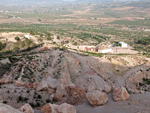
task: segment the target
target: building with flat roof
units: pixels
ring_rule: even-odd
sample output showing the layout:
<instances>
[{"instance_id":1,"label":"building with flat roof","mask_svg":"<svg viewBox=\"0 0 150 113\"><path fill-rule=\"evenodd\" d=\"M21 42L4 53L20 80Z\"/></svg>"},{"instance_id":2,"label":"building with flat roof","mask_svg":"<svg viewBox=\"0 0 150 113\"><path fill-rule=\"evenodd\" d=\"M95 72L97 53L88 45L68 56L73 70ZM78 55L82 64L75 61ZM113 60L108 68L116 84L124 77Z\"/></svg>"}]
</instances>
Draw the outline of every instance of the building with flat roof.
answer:
<instances>
[{"instance_id":1,"label":"building with flat roof","mask_svg":"<svg viewBox=\"0 0 150 113\"><path fill-rule=\"evenodd\" d=\"M120 45L121 43L121 47L127 47L129 45L127 43L123 42L119 42Z\"/></svg>"}]
</instances>

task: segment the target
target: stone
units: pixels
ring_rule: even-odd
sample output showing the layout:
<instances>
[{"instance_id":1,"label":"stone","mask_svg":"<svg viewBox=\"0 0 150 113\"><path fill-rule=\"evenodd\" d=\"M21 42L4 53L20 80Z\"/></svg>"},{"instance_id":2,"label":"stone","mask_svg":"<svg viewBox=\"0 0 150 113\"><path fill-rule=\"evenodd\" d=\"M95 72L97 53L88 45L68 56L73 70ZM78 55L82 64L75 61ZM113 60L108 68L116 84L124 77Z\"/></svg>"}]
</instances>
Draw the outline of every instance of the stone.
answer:
<instances>
[{"instance_id":1,"label":"stone","mask_svg":"<svg viewBox=\"0 0 150 113\"><path fill-rule=\"evenodd\" d=\"M23 85L28 88L32 88L33 86L33 84L32 83L28 83Z\"/></svg>"},{"instance_id":2,"label":"stone","mask_svg":"<svg viewBox=\"0 0 150 113\"><path fill-rule=\"evenodd\" d=\"M96 89L97 88L93 85L92 84L88 84L87 88L87 92L89 92Z\"/></svg>"},{"instance_id":3,"label":"stone","mask_svg":"<svg viewBox=\"0 0 150 113\"><path fill-rule=\"evenodd\" d=\"M67 86L66 89L68 95L66 96L68 96L67 99L67 103L71 104L72 105L78 105L83 103L86 98L86 89L78 86Z\"/></svg>"},{"instance_id":4,"label":"stone","mask_svg":"<svg viewBox=\"0 0 150 113\"><path fill-rule=\"evenodd\" d=\"M55 96L56 95L52 94L50 96L50 101L54 101L53 100Z\"/></svg>"},{"instance_id":5,"label":"stone","mask_svg":"<svg viewBox=\"0 0 150 113\"><path fill-rule=\"evenodd\" d=\"M61 100L65 95L66 97L67 93L64 85L62 84L60 84L57 88L55 96L56 100Z\"/></svg>"},{"instance_id":6,"label":"stone","mask_svg":"<svg viewBox=\"0 0 150 113\"><path fill-rule=\"evenodd\" d=\"M9 78L1 78L0 81L1 84L7 84L11 82L11 79Z\"/></svg>"},{"instance_id":7,"label":"stone","mask_svg":"<svg viewBox=\"0 0 150 113\"><path fill-rule=\"evenodd\" d=\"M49 96L50 95L54 93L54 89L50 89L49 87L48 92Z\"/></svg>"},{"instance_id":8,"label":"stone","mask_svg":"<svg viewBox=\"0 0 150 113\"><path fill-rule=\"evenodd\" d=\"M17 87L24 86L24 82L22 80L18 79L19 80L15 81L15 86Z\"/></svg>"},{"instance_id":9,"label":"stone","mask_svg":"<svg viewBox=\"0 0 150 113\"><path fill-rule=\"evenodd\" d=\"M37 87L37 83L35 83L37 82L33 83L33 88L36 89Z\"/></svg>"},{"instance_id":10,"label":"stone","mask_svg":"<svg viewBox=\"0 0 150 113\"><path fill-rule=\"evenodd\" d=\"M130 95L128 94L127 90L123 87L118 87L120 88L115 88L113 92L113 97L115 101L124 101L128 99Z\"/></svg>"},{"instance_id":11,"label":"stone","mask_svg":"<svg viewBox=\"0 0 150 113\"><path fill-rule=\"evenodd\" d=\"M106 94L98 90L94 90L86 94L87 101L93 106L95 107L96 106L104 105L108 100L108 98Z\"/></svg>"},{"instance_id":12,"label":"stone","mask_svg":"<svg viewBox=\"0 0 150 113\"><path fill-rule=\"evenodd\" d=\"M26 104L22 106L19 110L24 113L34 113L34 110L32 108L29 104Z\"/></svg>"},{"instance_id":13,"label":"stone","mask_svg":"<svg viewBox=\"0 0 150 113\"><path fill-rule=\"evenodd\" d=\"M76 113L76 110L73 106L66 103L64 103L60 105L52 104L47 104L43 106L41 110L42 112L43 113Z\"/></svg>"},{"instance_id":14,"label":"stone","mask_svg":"<svg viewBox=\"0 0 150 113\"><path fill-rule=\"evenodd\" d=\"M15 109L8 105L0 103L0 113L23 113L19 111L20 110Z\"/></svg>"},{"instance_id":15,"label":"stone","mask_svg":"<svg viewBox=\"0 0 150 113\"><path fill-rule=\"evenodd\" d=\"M66 103L64 103L59 106L58 107L58 113L76 113L76 110L73 106Z\"/></svg>"},{"instance_id":16,"label":"stone","mask_svg":"<svg viewBox=\"0 0 150 113\"><path fill-rule=\"evenodd\" d=\"M41 110L42 112L43 113L52 113L52 110L50 104L47 104L43 106Z\"/></svg>"},{"instance_id":17,"label":"stone","mask_svg":"<svg viewBox=\"0 0 150 113\"><path fill-rule=\"evenodd\" d=\"M42 82L38 83L36 90L39 91L47 91L48 89L48 85L46 81L40 81Z\"/></svg>"},{"instance_id":18,"label":"stone","mask_svg":"<svg viewBox=\"0 0 150 113\"><path fill-rule=\"evenodd\" d=\"M105 85L104 88L105 92L108 93L111 91L111 87L107 85Z\"/></svg>"}]
</instances>

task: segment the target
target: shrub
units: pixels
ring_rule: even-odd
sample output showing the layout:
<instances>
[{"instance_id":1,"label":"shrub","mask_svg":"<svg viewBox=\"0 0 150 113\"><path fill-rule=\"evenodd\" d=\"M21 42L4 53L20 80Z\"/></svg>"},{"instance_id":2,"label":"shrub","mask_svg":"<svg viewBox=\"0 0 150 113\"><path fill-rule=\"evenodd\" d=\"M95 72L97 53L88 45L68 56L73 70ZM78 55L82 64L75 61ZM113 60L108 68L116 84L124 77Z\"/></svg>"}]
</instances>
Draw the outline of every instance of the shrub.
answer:
<instances>
[{"instance_id":1,"label":"shrub","mask_svg":"<svg viewBox=\"0 0 150 113\"><path fill-rule=\"evenodd\" d=\"M48 99L47 98L46 103L49 103L51 101Z\"/></svg>"},{"instance_id":2,"label":"shrub","mask_svg":"<svg viewBox=\"0 0 150 113\"><path fill-rule=\"evenodd\" d=\"M14 49L15 51L19 51L19 47L15 46Z\"/></svg>"},{"instance_id":3,"label":"shrub","mask_svg":"<svg viewBox=\"0 0 150 113\"><path fill-rule=\"evenodd\" d=\"M36 106L39 107L42 105L39 103L37 103Z\"/></svg>"},{"instance_id":4,"label":"shrub","mask_svg":"<svg viewBox=\"0 0 150 113\"><path fill-rule=\"evenodd\" d=\"M77 42L75 42L74 45L77 45Z\"/></svg>"},{"instance_id":5,"label":"shrub","mask_svg":"<svg viewBox=\"0 0 150 113\"><path fill-rule=\"evenodd\" d=\"M7 101L3 101L4 104L7 104Z\"/></svg>"},{"instance_id":6,"label":"shrub","mask_svg":"<svg viewBox=\"0 0 150 113\"><path fill-rule=\"evenodd\" d=\"M144 84L140 83L139 82L139 86L142 86Z\"/></svg>"},{"instance_id":7,"label":"shrub","mask_svg":"<svg viewBox=\"0 0 150 113\"><path fill-rule=\"evenodd\" d=\"M38 99L41 99L42 98L41 95L38 95Z\"/></svg>"}]
</instances>

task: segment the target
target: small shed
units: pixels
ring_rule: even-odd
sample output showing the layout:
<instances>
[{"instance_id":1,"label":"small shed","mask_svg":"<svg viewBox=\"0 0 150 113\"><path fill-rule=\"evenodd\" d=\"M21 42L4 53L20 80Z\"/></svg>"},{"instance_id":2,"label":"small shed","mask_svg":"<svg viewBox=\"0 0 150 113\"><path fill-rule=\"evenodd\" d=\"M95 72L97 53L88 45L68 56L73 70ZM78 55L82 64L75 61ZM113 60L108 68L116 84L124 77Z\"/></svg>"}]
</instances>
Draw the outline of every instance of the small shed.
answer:
<instances>
[{"instance_id":1,"label":"small shed","mask_svg":"<svg viewBox=\"0 0 150 113\"><path fill-rule=\"evenodd\" d=\"M129 45L127 43L123 42L119 42L120 45L121 43L121 47L127 47Z\"/></svg>"},{"instance_id":2,"label":"small shed","mask_svg":"<svg viewBox=\"0 0 150 113\"><path fill-rule=\"evenodd\" d=\"M29 38L27 39L31 38L30 35L25 35L25 38Z\"/></svg>"}]
</instances>

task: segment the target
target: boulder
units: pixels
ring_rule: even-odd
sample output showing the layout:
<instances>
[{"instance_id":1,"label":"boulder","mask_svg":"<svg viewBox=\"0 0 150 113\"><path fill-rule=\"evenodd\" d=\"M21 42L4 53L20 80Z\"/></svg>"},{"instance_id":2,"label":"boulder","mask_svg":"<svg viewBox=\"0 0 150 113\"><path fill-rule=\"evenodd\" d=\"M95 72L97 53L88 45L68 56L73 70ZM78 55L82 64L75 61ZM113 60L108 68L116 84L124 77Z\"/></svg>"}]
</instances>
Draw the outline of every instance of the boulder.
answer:
<instances>
[{"instance_id":1,"label":"boulder","mask_svg":"<svg viewBox=\"0 0 150 113\"><path fill-rule=\"evenodd\" d=\"M96 89L95 85L91 84L88 84L87 88L87 92L89 92Z\"/></svg>"},{"instance_id":2,"label":"boulder","mask_svg":"<svg viewBox=\"0 0 150 113\"><path fill-rule=\"evenodd\" d=\"M111 87L107 85L105 85L104 88L105 92L108 93L111 91Z\"/></svg>"},{"instance_id":3,"label":"boulder","mask_svg":"<svg viewBox=\"0 0 150 113\"><path fill-rule=\"evenodd\" d=\"M108 100L108 98L106 94L98 90L94 90L86 94L87 101L93 106L95 107L96 106L104 105Z\"/></svg>"},{"instance_id":4,"label":"boulder","mask_svg":"<svg viewBox=\"0 0 150 113\"><path fill-rule=\"evenodd\" d=\"M22 106L19 110L24 113L34 113L34 110L32 108L29 104L26 104Z\"/></svg>"},{"instance_id":5,"label":"boulder","mask_svg":"<svg viewBox=\"0 0 150 113\"><path fill-rule=\"evenodd\" d=\"M64 103L59 106L58 107L58 113L76 113L76 110L73 106L66 103Z\"/></svg>"},{"instance_id":6,"label":"boulder","mask_svg":"<svg viewBox=\"0 0 150 113\"><path fill-rule=\"evenodd\" d=\"M28 83L23 85L27 88L32 88L36 89L37 87L37 83L36 82L34 83Z\"/></svg>"},{"instance_id":7,"label":"boulder","mask_svg":"<svg viewBox=\"0 0 150 113\"><path fill-rule=\"evenodd\" d=\"M118 87L120 88L115 88L113 93L113 97L115 101L124 101L128 99L129 97L129 95L127 91L124 87Z\"/></svg>"},{"instance_id":8,"label":"boulder","mask_svg":"<svg viewBox=\"0 0 150 113\"><path fill-rule=\"evenodd\" d=\"M16 82L15 80L15 86L18 87L25 85L23 84L25 83L21 80L19 78Z\"/></svg>"},{"instance_id":9,"label":"boulder","mask_svg":"<svg viewBox=\"0 0 150 113\"><path fill-rule=\"evenodd\" d=\"M33 88L36 89L37 87L37 83L35 83L37 82L33 83Z\"/></svg>"},{"instance_id":10,"label":"boulder","mask_svg":"<svg viewBox=\"0 0 150 113\"><path fill-rule=\"evenodd\" d=\"M9 78L1 78L0 81L1 84L7 84L11 82L11 79Z\"/></svg>"},{"instance_id":11,"label":"boulder","mask_svg":"<svg viewBox=\"0 0 150 113\"><path fill-rule=\"evenodd\" d=\"M43 113L52 113L52 109L50 105L51 104L47 104L43 106L41 110L42 112Z\"/></svg>"},{"instance_id":12,"label":"boulder","mask_svg":"<svg viewBox=\"0 0 150 113\"><path fill-rule=\"evenodd\" d=\"M55 97L54 93L53 95L52 93L50 96L50 101L53 101Z\"/></svg>"},{"instance_id":13,"label":"boulder","mask_svg":"<svg viewBox=\"0 0 150 113\"><path fill-rule=\"evenodd\" d=\"M76 113L76 110L73 106L66 103L64 103L60 105L52 104L47 104L43 106L41 110L42 112L43 113Z\"/></svg>"},{"instance_id":14,"label":"boulder","mask_svg":"<svg viewBox=\"0 0 150 113\"><path fill-rule=\"evenodd\" d=\"M56 100L61 100L65 95L66 97L67 93L64 85L62 84L60 84L57 88L55 96Z\"/></svg>"},{"instance_id":15,"label":"boulder","mask_svg":"<svg viewBox=\"0 0 150 113\"><path fill-rule=\"evenodd\" d=\"M28 83L23 85L27 88L32 88L33 86L33 84L32 83Z\"/></svg>"},{"instance_id":16,"label":"boulder","mask_svg":"<svg viewBox=\"0 0 150 113\"><path fill-rule=\"evenodd\" d=\"M86 89L78 86L67 86L66 89L68 95L67 96L67 103L74 105L78 105L83 103L86 98Z\"/></svg>"},{"instance_id":17,"label":"boulder","mask_svg":"<svg viewBox=\"0 0 150 113\"><path fill-rule=\"evenodd\" d=\"M20 110L15 109L8 105L0 103L0 113L23 113L19 111Z\"/></svg>"},{"instance_id":18,"label":"boulder","mask_svg":"<svg viewBox=\"0 0 150 113\"><path fill-rule=\"evenodd\" d=\"M49 96L50 95L54 93L54 89L49 88L48 91Z\"/></svg>"},{"instance_id":19,"label":"boulder","mask_svg":"<svg viewBox=\"0 0 150 113\"><path fill-rule=\"evenodd\" d=\"M48 85L46 81L40 81L42 82L38 83L36 90L39 91L47 91L48 89Z\"/></svg>"}]
</instances>

